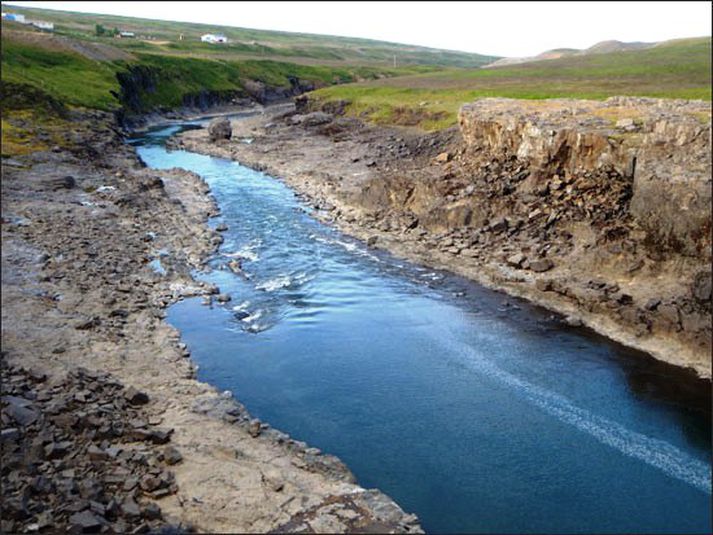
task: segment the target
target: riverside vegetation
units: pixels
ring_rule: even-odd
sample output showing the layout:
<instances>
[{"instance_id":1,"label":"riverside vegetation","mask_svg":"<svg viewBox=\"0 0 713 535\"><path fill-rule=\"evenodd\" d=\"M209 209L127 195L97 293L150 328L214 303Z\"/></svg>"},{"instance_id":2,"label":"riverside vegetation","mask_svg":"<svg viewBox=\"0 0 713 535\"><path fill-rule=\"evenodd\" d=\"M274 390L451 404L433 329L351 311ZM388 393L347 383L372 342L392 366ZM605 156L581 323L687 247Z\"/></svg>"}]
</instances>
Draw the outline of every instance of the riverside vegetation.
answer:
<instances>
[{"instance_id":1,"label":"riverside vegetation","mask_svg":"<svg viewBox=\"0 0 713 535\"><path fill-rule=\"evenodd\" d=\"M173 144L237 159L280 175L321 209L321 216L371 243L427 264L450 269L557 310L619 340L710 378L710 38L665 43L653 48L479 70L475 68L498 58L365 41L222 28L237 43L222 49L194 42L205 26L16 9L57 23L58 34L45 34L3 21L2 43L3 441L3 531L46 529L53 523L76 530L172 528L205 531L279 531L283 527L321 531L419 531L418 521L378 491L361 489L343 463L254 419L237 401L200 382L176 331L164 322L166 306L186 296L216 294L219 289L193 280L191 274L221 241L220 233L206 227L207 217L217 212L204 183L192 172L147 170L123 140L129 128L200 113L262 109L263 105L311 92L297 106L232 125L232 140L209 141L204 131L185 133ZM95 24L154 34L154 40L112 40L91 35ZM149 267L156 250L167 248L180 252L166 260L171 269L162 279ZM618 95L704 99L700 102L606 98ZM513 97L542 101L534 104L496 98L460 108L478 97ZM171 450L150 437L158 425ZM136 485L116 487L121 476L139 481ZM600 99L596 101L544 100L553 97Z\"/></svg>"}]
</instances>

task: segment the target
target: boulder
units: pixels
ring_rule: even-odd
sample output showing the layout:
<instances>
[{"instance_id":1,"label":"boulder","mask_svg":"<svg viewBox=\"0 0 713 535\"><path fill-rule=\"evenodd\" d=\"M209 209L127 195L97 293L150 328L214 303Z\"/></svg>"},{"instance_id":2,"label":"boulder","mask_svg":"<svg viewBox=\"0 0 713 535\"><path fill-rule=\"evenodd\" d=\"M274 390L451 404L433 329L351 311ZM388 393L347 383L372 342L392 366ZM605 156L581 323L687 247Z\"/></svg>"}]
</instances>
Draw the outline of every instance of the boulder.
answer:
<instances>
[{"instance_id":1,"label":"boulder","mask_svg":"<svg viewBox=\"0 0 713 535\"><path fill-rule=\"evenodd\" d=\"M538 259L530 261L530 270L537 272L544 272L549 270L553 268L554 264L551 260L546 258Z\"/></svg>"},{"instance_id":2,"label":"boulder","mask_svg":"<svg viewBox=\"0 0 713 535\"><path fill-rule=\"evenodd\" d=\"M61 442L52 442L48 444L44 447L44 452L46 459L51 460L58 459L65 456L69 451L72 445L72 443L68 441L63 441Z\"/></svg>"},{"instance_id":3,"label":"boulder","mask_svg":"<svg viewBox=\"0 0 713 535\"><path fill-rule=\"evenodd\" d=\"M142 516L148 520L155 520L161 518L161 509L157 504L153 502L149 502L141 508L141 512Z\"/></svg>"},{"instance_id":4,"label":"boulder","mask_svg":"<svg viewBox=\"0 0 713 535\"><path fill-rule=\"evenodd\" d=\"M124 393L125 399L129 401L130 404L135 405L143 405L149 402L149 396L145 393L138 390L132 386L129 386Z\"/></svg>"},{"instance_id":5,"label":"boulder","mask_svg":"<svg viewBox=\"0 0 713 535\"><path fill-rule=\"evenodd\" d=\"M209 123L208 130L209 138L211 142L215 142L219 140L229 140L232 136L232 128L230 122L227 118L215 118Z\"/></svg>"},{"instance_id":6,"label":"boulder","mask_svg":"<svg viewBox=\"0 0 713 535\"><path fill-rule=\"evenodd\" d=\"M6 414L13 420L22 426L26 426L35 422L38 417L38 413L33 409L33 405L31 401L20 397L12 396L3 396L2 401L7 404L3 411Z\"/></svg>"},{"instance_id":7,"label":"boulder","mask_svg":"<svg viewBox=\"0 0 713 535\"><path fill-rule=\"evenodd\" d=\"M129 497L124 500L121 506L121 511L122 509L123 514L129 517L136 517L140 516L141 512L137 503L130 497Z\"/></svg>"},{"instance_id":8,"label":"boulder","mask_svg":"<svg viewBox=\"0 0 713 535\"><path fill-rule=\"evenodd\" d=\"M261 423L259 419L254 419L249 422L248 429L248 433L254 438L258 437L261 433Z\"/></svg>"},{"instance_id":9,"label":"boulder","mask_svg":"<svg viewBox=\"0 0 713 535\"><path fill-rule=\"evenodd\" d=\"M512 266L517 268L521 267L523 263L526 259L526 256L521 253L517 253L507 258L507 263Z\"/></svg>"},{"instance_id":10,"label":"boulder","mask_svg":"<svg viewBox=\"0 0 713 535\"><path fill-rule=\"evenodd\" d=\"M492 232L497 233L502 232L508 229L508 222L507 218L503 217L491 223L489 227Z\"/></svg>"},{"instance_id":11,"label":"boulder","mask_svg":"<svg viewBox=\"0 0 713 535\"><path fill-rule=\"evenodd\" d=\"M89 511L83 511L72 515L69 519L70 526L76 527L78 531L87 533L90 532L96 532L103 524L102 520Z\"/></svg>"},{"instance_id":12,"label":"boulder","mask_svg":"<svg viewBox=\"0 0 713 535\"><path fill-rule=\"evenodd\" d=\"M174 465L182 461L183 458L180 452L176 448L168 446L163 452L164 461L169 465Z\"/></svg>"},{"instance_id":13,"label":"boulder","mask_svg":"<svg viewBox=\"0 0 713 535\"><path fill-rule=\"evenodd\" d=\"M242 266L240 261L236 259L234 259L229 261L227 265L232 272L237 274L241 274L242 272Z\"/></svg>"},{"instance_id":14,"label":"boulder","mask_svg":"<svg viewBox=\"0 0 713 535\"><path fill-rule=\"evenodd\" d=\"M435 161L438 163L445 163L449 162L452 158L452 154L448 152L442 152L436 156Z\"/></svg>"},{"instance_id":15,"label":"boulder","mask_svg":"<svg viewBox=\"0 0 713 535\"><path fill-rule=\"evenodd\" d=\"M563 322L567 325L573 327L579 327L583 326L583 323L581 319L577 317L572 315L569 315L564 318Z\"/></svg>"}]
</instances>

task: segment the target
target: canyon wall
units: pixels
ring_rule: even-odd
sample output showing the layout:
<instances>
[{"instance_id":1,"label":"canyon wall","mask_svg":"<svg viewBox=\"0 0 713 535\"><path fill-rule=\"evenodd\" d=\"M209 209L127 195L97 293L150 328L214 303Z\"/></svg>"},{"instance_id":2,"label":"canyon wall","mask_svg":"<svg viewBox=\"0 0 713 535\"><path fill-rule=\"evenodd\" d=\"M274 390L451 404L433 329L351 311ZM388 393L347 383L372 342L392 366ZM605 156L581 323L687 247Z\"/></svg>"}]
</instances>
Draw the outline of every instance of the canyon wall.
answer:
<instances>
[{"instance_id":1,"label":"canyon wall","mask_svg":"<svg viewBox=\"0 0 713 535\"><path fill-rule=\"evenodd\" d=\"M514 292L562 310L575 311L586 323L611 336L671 362L692 364L702 375L710 376L711 322L711 103L616 96L605 101L557 99L545 100L481 99L461 107L458 128L430 134L351 125L342 115L343 103L310 102L308 94L298 102L297 112L335 116L312 130L341 144L352 135L366 140L370 158L356 183L338 176L330 202L347 214L342 216L373 232L395 234L424 246L448 268L512 286Z\"/></svg>"},{"instance_id":2,"label":"canyon wall","mask_svg":"<svg viewBox=\"0 0 713 535\"><path fill-rule=\"evenodd\" d=\"M555 176L563 179L606 168L631 181L633 191L629 211L635 222L646 231L649 243L656 248L673 250L686 255L710 258L711 238L711 161L710 150L711 136L710 103L627 97L615 97L602 102L577 100L521 101L506 99L485 99L462 107L459 122L466 147L480 160L513 156L527 165L531 175L521 189L536 188Z\"/></svg>"}]
</instances>

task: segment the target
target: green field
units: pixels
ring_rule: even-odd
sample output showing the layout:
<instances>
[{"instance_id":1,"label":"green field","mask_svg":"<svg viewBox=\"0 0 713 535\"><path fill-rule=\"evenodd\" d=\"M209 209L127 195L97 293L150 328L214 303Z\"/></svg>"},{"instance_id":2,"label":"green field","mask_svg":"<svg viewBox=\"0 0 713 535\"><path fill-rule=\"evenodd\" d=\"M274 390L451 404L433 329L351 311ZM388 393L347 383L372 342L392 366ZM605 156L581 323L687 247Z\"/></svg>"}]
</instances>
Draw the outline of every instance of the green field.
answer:
<instances>
[{"instance_id":1,"label":"green field","mask_svg":"<svg viewBox=\"0 0 713 535\"><path fill-rule=\"evenodd\" d=\"M141 66L152 70L158 81L154 92L145 92L142 100L146 111L155 106L168 107L180 106L184 95L204 90L220 91L241 89L246 80L257 80L274 87L290 87L289 76L294 76L321 86L387 76L410 74L431 69L415 66L394 69L364 66L334 66L302 65L270 60L228 60L167 56L134 52L131 60L98 61L67 49L54 49L38 35L39 42L27 42L27 37L18 32L6 31L2 33L2 81L32 86L69 105L110 110L122 105L116 97L120 89L116 73L124 72L130 67Z\"/></svg>"},{"instance_id":2,"label":"green field","mask_svg":"<svg viewBox=\"0 0 713 535\"><path fill-rule=\"evenodd\" d=\"M365 39L259 30L221 26L152 20L117 16L89 14L30 8L24 8L3 4L3 11L25 14L28 19L37 19L55 23L56 33L80 39L103 42L131 51L169 55L219 58L226 60L255 59L272 59L304 64L338 65L343 64L385 67L401 66L426 65L475 68L493 61L498 57L455 51L451 51ZM97 37L94 30L97 23L106 28L135 32L137 39L118 39L110 37ZM206 33L223 33L231 42L226 45L216 45L200 42L200 36Z\"/></svg>"},{"instance_id":3,"label":"green field","mask_svg":"<svg viewBox=\"0 0 713 535\"><path fill-rule=\"evenodd\" d=\"M25 84L40 89L54 98L68 104L108 110L118 106L118 100L109 92L118 89L116 73L120 66L110 62L93 61L81 55L64 51L55 51L42 47L19 43L12 39L12 32L2 32L2 81L18 84Z\"/></svg>"},{"instance_id":4,"label":"green field","mask_svg":"<svg viewBox=\"0 0 713 535\"><path fill-rule=\"evenodd\" d=\"M711 38L698 38L666 42L650 49L556 59L498 68L473 70L446 70L434 73L352 84L321 89L310 95L315 101L348 100L347 113L381 124L396 124L416 126L426 130L438 130L456 123L458 109L464 103L483 97L504 97L530 99L569 98L604 99L611 96L624 95L711 100Z\"/></svg>"}]
</instances>

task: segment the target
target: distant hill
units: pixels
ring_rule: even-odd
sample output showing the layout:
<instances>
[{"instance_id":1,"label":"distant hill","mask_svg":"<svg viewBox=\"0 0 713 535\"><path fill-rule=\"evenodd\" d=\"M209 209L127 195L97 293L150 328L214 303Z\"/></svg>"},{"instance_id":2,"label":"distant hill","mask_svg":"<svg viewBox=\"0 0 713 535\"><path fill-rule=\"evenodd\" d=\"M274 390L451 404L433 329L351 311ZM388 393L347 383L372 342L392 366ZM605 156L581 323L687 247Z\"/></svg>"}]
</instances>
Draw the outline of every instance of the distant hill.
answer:
<instances>
[{"instance_id":1,"label":"distant hill","mask_svg":"<svg viewBox=\"0 0 713 535\"><path fill-rule=\"evenodd\" d=\"M341 101L347 113L380 123L413 126L426 130L436 130L456 125L458 110L462 104L483 97L502 97L528 99L569 98L602 99L618 95L711 100L711 37L667 41L643 48L635 45L633 49L599 53L579 54L567 50L549 51L561 57L487 69L459 70L451 69L324 88L309 94L317 107L331 101Z\"/></svg>"},{"instance_id":2,"label":"distant hill","mask_svg":"<svg viewBox=\"0 0 713 535\"><path fill-rule=\"evenodd\" d=\"M488 68L508 66L525 63L563 58L573 56L585 56L594 54L598 54L636 50L651 48L662 43L625 42L614 40L606 40L598 43L586 49L582 49L562 48L549 50L535 56L527 57L502 58L482 67Z\"/></svg>"},{"instance_id":3,"label":"distant hill","mask_svg":"<svg viewBox=\"0 0 713 535\"><path fill-rule=\"evenodd\" d=\"M3 10L23 14L29 19L37 19L54 23L56 33L79 39L104 42L131 51L177 56L204 57L213 57L221 59L273 59L303 64L336 65L340 64L397 67L418 65L463 68L476 68L494 61L499 57L365 39L298 33L271 31L193 23L173 22L118 16L81 13L11 6L3 3ZM120 39L96 36L96 24L110 30L116 29L135 33L136 38ZM206 33L221 33L229 39L229 44L219 45L200 42L200 36Z\"/></svg>"}]
</instances>

